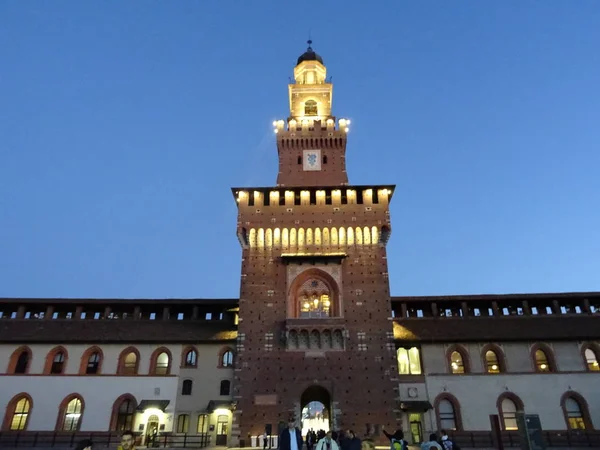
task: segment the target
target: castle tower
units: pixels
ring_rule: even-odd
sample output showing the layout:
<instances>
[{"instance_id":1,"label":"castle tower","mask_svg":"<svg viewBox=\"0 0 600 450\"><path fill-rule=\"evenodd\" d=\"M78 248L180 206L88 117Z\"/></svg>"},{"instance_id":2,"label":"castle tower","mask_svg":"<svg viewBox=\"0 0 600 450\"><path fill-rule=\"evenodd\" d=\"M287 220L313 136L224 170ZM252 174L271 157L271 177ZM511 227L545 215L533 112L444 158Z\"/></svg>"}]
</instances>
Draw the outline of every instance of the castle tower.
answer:
<instances>
[{"instance_id":1,"label":"castle tower","mask_svg":"<svg viewBox=\"0 0 600 450\"><path fill-rule=\"evenodd\" d=\"M234 399L237 403L231 435L249 445L250 436L260 435L270 424L273 436L292 414L300 421L302 408L314 400L324 404L333 429L354 429L362 436L384 424L389 430L400 426L396 406L398 375L393 336L386 252L386 242L390 235L389 205L394 187L381 185L349 186L345 163L345 153L350 121L332 116L332 84L327 82L324 60L311 49L309 40L309 49L299 57L294 71L295 83L289 85L289 119L274 122L279 159L277 186L269 188L233 188L239 211L237 231L243 251L239 311L239 330L235 366Z\"/></svg>"}]
</instances>

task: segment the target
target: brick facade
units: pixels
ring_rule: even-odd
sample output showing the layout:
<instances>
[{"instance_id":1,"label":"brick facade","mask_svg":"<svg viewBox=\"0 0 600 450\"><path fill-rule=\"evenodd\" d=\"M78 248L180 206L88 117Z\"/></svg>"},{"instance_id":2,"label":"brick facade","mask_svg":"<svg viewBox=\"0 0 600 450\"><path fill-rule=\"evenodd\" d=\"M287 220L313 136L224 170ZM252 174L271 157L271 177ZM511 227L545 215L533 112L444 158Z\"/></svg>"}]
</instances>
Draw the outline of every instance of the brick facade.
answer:
<instances>
[{"instance_id":1,"label":"brick facade","mask_svg":"<svg viewBox=\"0 0 600 450\"><path fill-rule=\"evenodd\" d=\"M393 334L385 241L390 232L389 210L392 188L381 186L348 186L345 168L346 121L336 123L332 117L310 118L294 117L294 110L286 127L276 123L279 160L278 188L234 188L239 207L238 232L243 248L239 311L240 315L234 394L237 405L234 421L234 436L247 443L250 436L261 434L268 423L275 429L291 415L299 419L303 407L311 401L321 401L329 409L330 425L333 429L357 429L363 434L382 424L394 429L400 424L394 412L397 386L397 368ZM303 304L308 308L312 298L302 298L311 282L317 290L328 286L326 301L330 312L327 318L300 317ZM318 152L317 169L306 167L304 159L311 150Z\"/></svg>"}]
</instances>

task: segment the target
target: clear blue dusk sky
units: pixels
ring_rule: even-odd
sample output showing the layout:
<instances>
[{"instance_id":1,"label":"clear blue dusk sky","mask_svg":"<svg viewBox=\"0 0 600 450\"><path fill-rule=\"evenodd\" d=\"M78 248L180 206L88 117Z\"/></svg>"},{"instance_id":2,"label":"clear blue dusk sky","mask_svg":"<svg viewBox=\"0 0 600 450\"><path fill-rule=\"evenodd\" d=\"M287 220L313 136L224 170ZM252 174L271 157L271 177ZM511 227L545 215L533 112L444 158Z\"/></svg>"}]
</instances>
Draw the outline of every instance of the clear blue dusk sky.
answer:
<instances>
[{"instance_id":1,"label":"clear blue dusk sky","mask_svg":"<svg viewBox=\"0 0 600 450\"><path fill-rule=\"evenodd\" d=\"M287 117L287 84L297 57L305 50L309 30L334 82L334 113L353 120L347 154L351 184L386 183L398 185L392 207L393 234L388 247L392 295L416 295L600 290L600 2L592 0L498 1L279 2L267 1L50 1L2 0L0 10L0 296L47 297L237 297L239 292L241 250L235 235L236 209L230 186L263 186L275 184L277 156L271 121Z\"/></svg>"}]
</instances>

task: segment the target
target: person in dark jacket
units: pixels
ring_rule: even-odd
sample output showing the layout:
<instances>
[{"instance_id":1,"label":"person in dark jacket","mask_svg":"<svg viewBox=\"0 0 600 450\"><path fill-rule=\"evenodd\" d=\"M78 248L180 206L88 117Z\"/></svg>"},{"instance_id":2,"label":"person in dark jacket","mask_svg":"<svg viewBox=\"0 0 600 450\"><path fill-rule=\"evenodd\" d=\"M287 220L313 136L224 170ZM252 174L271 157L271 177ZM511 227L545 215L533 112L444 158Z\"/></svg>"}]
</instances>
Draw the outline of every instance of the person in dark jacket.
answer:
<instances>
[{"instance_id":1,"label":"person in dark jacket","mask_svg":"<svg viewBox=\"0 0 600 450\"><path fill-rule=\"evenodd\" d=\"M288 418L288 427L282 431L279 437L279 450L303 450L303 440L301 430L296 427L296 423L295 418Z\"/></svg>"}]
</instances>

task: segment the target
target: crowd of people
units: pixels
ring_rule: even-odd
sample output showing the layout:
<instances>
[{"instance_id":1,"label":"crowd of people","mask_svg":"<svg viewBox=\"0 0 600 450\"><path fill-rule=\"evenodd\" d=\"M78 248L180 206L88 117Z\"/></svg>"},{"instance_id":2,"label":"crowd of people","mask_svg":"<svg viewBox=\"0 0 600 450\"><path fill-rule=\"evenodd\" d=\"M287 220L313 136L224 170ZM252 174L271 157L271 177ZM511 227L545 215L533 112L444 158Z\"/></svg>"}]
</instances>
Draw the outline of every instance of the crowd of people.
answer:
<instances>
[{"instance_id":1,"label":"crowd of people","mask_svg":"<svg viewBox=\"0 0 600 450\"><path fill-rule=\"evenodd\" d=\"M296 422L294 418L288 419L288 427L281 432L278 443L278 450L302 450L305 443L306 445L306 450L374 450L375 446L373 440L368 437L361 440L353 430L336 432L320 430L316 432L313 429L309 430L304 438L299 428L296 427ZM429 441L421 443L421 450L460 450L460 447L452 441L445 430L441 430L441 436L438 440L437 434L433 433L429 435ZM404 438L404 434L402 430L396 430L393 435L382 429L383 433L390 440L390 450L408 450L408 443Z\"/></svg>"}]
</instances>

